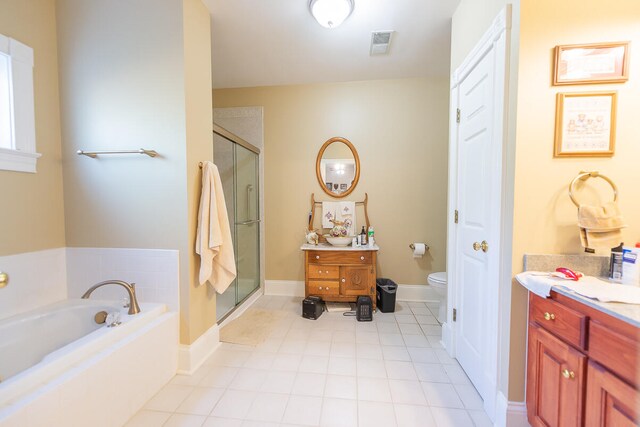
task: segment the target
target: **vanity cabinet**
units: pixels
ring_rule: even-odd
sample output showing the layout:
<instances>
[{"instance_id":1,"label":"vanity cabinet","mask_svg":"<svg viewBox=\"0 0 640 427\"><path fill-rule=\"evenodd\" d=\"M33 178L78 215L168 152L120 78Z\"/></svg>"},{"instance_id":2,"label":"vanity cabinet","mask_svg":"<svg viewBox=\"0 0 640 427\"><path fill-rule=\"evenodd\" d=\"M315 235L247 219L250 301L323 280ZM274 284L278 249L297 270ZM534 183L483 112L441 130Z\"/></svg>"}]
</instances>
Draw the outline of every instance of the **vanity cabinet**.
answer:
<instances>
[{"instance_id":1,"label":"vanity cabinet","mask_svg":"<svg viewBox=\"0 0 640 427\"><path fill-rule=\"evenodd\" d=\"M358 296L366 295L371 297L374 309L376 305L376 255L377 247L358 249L350 248L316 249L312 246L306 245L302 248L305 254L305 296L320 296L324 301L339 302L355 302Z\"/></svg>"},{"instance_id":2,"label":"vanity cabinet","mask_svg":"<svg viewBox=\"0 0 640 427\"><path fill-rule=\"evenodd\" d=\"M550 298L544 299L530 292L529 301L528 352L526 399L528 420L533 427L542 426L548 427L561 426L591 427L638 426L640 421L638 410L640 403L638 368L640 346L639 329L629 323L553 291Z\"/></svg>"}]
</instances>

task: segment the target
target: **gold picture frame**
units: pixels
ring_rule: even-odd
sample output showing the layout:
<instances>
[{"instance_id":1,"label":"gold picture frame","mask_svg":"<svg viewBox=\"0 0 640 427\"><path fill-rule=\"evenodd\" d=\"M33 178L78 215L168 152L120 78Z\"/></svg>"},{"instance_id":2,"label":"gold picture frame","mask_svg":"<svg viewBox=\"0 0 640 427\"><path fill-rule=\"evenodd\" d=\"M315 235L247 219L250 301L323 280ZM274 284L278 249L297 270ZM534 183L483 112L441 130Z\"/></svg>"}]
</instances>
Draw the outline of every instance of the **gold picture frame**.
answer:
<instances>
[{"instance_id":1,"label":"gold picture frame","mask_svg":"<svg viewBox=\"0 0 640 427\"><path fill-rule=\"evenodd\" d=\"M558 93L556 100L556 111L554 157L610 157L614 155L615 149L616 121L617 91L599 91L597 92L567 93Z\"/></svg>"},{"instance_id":2,"label":"gold picture frame","mask_svg":"<svg viewBox=\"0 0 640 427\"><path fill-rule=\"evenodd\" d=\"M569 45L560 45L555 47L555 59L553 81L553 86L584 84L613 83L621 83L628 80L629 49L629 42L616 42Z\"/></svg>"}]
</instances>

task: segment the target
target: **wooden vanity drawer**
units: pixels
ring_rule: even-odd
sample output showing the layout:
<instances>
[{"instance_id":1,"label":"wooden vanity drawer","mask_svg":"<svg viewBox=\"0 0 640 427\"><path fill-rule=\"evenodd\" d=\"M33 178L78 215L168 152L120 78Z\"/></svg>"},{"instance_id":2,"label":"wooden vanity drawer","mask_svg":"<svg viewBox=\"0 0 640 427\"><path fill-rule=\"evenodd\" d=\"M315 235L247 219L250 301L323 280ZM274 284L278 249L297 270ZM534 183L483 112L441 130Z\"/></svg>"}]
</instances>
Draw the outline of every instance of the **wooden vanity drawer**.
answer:
<instances>
[{"instance_id":1,"label":"wooden vanity drawer","mask_svg":"<svg viewBox=\"0 0 640 427\"><path fill-rule=\"evenodd\" d=\"M640 363L640 342L636 339L620 334L601 324L592 320L589 327L589 336L588 345L589 357L603 365L630 383L636 385L638 384L638 367Z\"/></svg>"},{"instance_id":2,"label":"wooden vanity drawer","mask_svg":"<svg viewBox=\"0 0 640 427\"><path fill-rule=\"evenodd\" d=\"M352 252L348 251L309 251L308 256L309 263L324 264L370 264L372 259L372 255L371 251L356 251Z\"/></svg>"},{"instance_id":3,"label":"wooden vanity drawer","mask_svg":"<svg viewBox=\"0 0 640 427\"><path fill-rule=\"evenodd\" d=\"M544 299L530 292L530 298L529 319L535 322L553 334L571 344L585 350L586 342L586 334L587 316L566 307L550 299Z\"/></svg>"},{"instance_id":4,"label":"wooden vanity drawer","mask_svg":"<svg viewBox=\"0 0 640 427\"><path fill-rule=\"evenodd\" d=\"M308 269L308 279L339 279L339 266L335 265L309 264Z\"/></svg>"},{"instance_id":5,"label":"wooden vanity drawer","mask_svg":"<svg viewBox=\"0 0 640 427\"><path fill-rule=\"evenodd\" d=\"M340 293L340 287L338 281L314 280L309 280L307 290L309 295L332 295L336 295Z\"/></svg>"}]
</instances>

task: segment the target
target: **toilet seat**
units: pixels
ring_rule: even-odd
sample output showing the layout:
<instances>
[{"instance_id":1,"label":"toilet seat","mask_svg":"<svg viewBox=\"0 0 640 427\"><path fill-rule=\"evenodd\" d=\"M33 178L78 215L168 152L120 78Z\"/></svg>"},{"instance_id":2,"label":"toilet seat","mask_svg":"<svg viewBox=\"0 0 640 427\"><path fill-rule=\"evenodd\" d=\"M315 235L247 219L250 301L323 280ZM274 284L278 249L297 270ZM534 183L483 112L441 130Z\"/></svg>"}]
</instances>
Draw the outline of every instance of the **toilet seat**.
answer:
<instances>
[{"instance_id":1,"label":"toilet seat","mask_svg":"<svg viewBox=\"0 0 640 427\"><path fill-rule=\"evenodd\" d=\"M428 283L433 286L436 287L443 287L447 285L447 276L446 272L435 272L437 273L432 273L428 275Z\"/></svg>"}]
</instances>

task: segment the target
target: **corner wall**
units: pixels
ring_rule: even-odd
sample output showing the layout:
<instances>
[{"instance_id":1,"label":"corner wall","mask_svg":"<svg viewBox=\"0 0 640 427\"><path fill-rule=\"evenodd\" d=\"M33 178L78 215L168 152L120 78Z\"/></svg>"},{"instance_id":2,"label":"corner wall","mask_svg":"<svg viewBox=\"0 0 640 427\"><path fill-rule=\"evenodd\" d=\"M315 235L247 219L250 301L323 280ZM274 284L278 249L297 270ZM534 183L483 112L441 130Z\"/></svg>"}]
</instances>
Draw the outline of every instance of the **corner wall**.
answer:
<instances>
[{"instance_id":1,"label":"corner wall","mask_svg":"<svg viewBox=\"0 0 640 427\"><path fill-rule=\"evenodd\" d=\"M624 242L632 245L640 240L640 202L638 186L638 163L640 156L637 128L637 113L640 109L640 68L637 63L640 56L640 4L635 0L617 0L612 2L567 0L560 2L549 0L522 1L518 103L513 256L513 274L522 271L522 262L524 253L582 253L576 222L576 208L568 197L568 184L582 170L598 170L617 183L619 190L619 205L629 227L623 230ZM615 155L610 158L553 158L556 100L557 92L586 92L587 91L618 90L617 129ZM578 85L555 87L551 85L553 65L553 49L556 45L616 41L631 40L629 80L623 84ZM509 400L524 400L526 340L526 290L515 284L512 302L512 322ZM601 203L611 200L611 189L600 180L590 179L579 194L586 203Z\"/></svg>"},{"instance_id":2,"label":"corner wall","mask_svg":"<svg viewBox=\"0 0 640 427\"><path fill-rule=\"evenodd\" d=\"M65 247L65 233L61 155L61 137L58 80L58 69L55 0L3 0L0 4L0 33L26 44L34 49L34 79L36 134L36 150L43 155L37 162L37 174L8 171L0 171L0 199L3 205L0 226L0 256Z\"/></svg>"},{"instance_id":3,"label":"corner wall","mask_svg":"<svg viewBox=\"0 0 640 427\"><path fill-rule=\"evenodd\" d=\"M67 243L68 247L162 249L179 250L181 343L190 344L215 321L215 300L206 287L195 288L193 280L197 266L193 245L199 195L199 172L197 161L211 159L212 143L211 78L209 14L199 0L135 1L57 0L61 98L64 144L64 172ZM160 154L155 158L135 154L102 156L95 159L75 155L76 150L134 150L142 147L155 150Z\"/></svg>"},{"instance_id":4,"label":"corner wall","mask_svg":"<svg viewBox=\"0 0 640 427\"><path fill-rule=\"evenodd\" d=\"M380 246L378 276L391 278L398 283L425 285L428 273L445 270L448 112L448 78L365 81L344 83L214 90L213 95L215 108L254 106L264 106L266 266L266 280L304 280L303 254L300 250L309 213L311 193L315 193L316 200L338 200L325 195L318 184L315 173L315 163L318 150L327 139L336 136L346 137L354 144L360 157L362 170L357 188L348 199L362 201L366 192L369 196L369 216L376 233L376 240ZM414 259L408 244L421 241L427 242L432 248L422 259ZM363 211L358 207L356 221L361 225L364 221ZM316 228L320 225L320 208L316 212Z\"/></svg>"}]
</instances>

